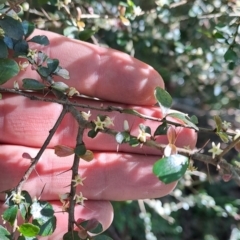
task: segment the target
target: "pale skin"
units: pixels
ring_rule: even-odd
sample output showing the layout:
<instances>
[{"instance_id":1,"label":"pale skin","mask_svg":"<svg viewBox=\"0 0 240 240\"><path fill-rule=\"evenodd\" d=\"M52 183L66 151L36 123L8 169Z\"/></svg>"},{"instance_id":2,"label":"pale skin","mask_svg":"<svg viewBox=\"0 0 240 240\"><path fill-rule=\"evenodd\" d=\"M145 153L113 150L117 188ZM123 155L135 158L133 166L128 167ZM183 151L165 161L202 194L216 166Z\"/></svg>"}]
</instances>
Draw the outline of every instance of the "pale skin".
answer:
<instances>
[{"instance_id":1,"label":"pale skin","mask_svg":"<svg viewBox=\"0 0 240 240\"><path fill-rule=\"evenodd\" d=\"M69 70L71 79L65 81L69 86L73 86L82 94L105 100L100 102L84 99L78 99L79 103L89 104L100 107L102 102L104 106L120 106L126 108L133 108L144 114L161 118L162 114L159 107L153 107L155 101L153 93L156 86L165 87L162 78L153 68L120 52L69 39L50 32L36 30L34 35L47 35L50 41L50 46L42 48L50 57L60 59L60 65ZM161 157L158 150L147 147L132 148L126 145L120 145L117 153L117 144L112 136L99 134L97 138L90 139L85 136L84 141L88 149L94 151L94 160L90 162L81 161L79 168L79 174L83 177L87 177L84 181L84 186L77 186L77 192L81 191L88 200L81 206L76 207L75 214L76 219L90 219L95 218L102 223L104 230L109 227L113 219L113 210L109 200L119 201L133 199L155 198L165 196L174 189L177 183L163 184L152 173L152 164ZM29 165L29 160L21 157L25 151L34 157L46 138L61 112L62 106L58 104L37 102L29 100L23 97L3 93L3 98L0 102L0 161L0 191L15 187ZM48 200L52 203L56 211L61 211L61 204L58 195L69 191L71 172L60 173L70 168L73 161L73 156L59 158L54 153L53 147L59 144L74 147L76 136L77 124L69 113L64 119L52 140L48 148L44 153L37 166L24 187L33 196L39 197L42 188L46 183L41 199ZM127 115L112 112L107 113L113 120L115 130L123 131L123 120L128 120L132 134L137 136L139 122L151 127L153 131L157 127L157 123ZM176 145L180 147L188 146L194 148L196 141L196 135L193 130L177 128L178 135ZM52 236L39 239L60 239L67 230L67 213L56 212L57 222L57 228ZM12 88L13 80L18 79L20 84L22 78L27 77L38 78L36 73L29 68L3 86ZM92 110L90 120L95 120L98 112ZM166 137L160 137L157 141L161 143L167 143ZM3 204L4 194L0 195Z\"/></svg>"}]
</instances>

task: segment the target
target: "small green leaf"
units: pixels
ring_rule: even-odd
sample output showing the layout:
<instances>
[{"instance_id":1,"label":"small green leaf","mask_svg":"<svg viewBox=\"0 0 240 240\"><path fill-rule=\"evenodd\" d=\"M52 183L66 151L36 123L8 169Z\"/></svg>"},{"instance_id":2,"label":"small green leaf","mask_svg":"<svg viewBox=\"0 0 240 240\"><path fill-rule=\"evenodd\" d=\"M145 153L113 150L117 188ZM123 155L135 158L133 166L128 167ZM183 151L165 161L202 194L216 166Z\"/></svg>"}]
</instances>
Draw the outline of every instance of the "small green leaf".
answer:
<instances>
[{"instance_id":1,"label":"small green leaf","mask_svg":"<svg viewBox=\"0 0 240 240\"><path fill-rule=\"evenodd\" d=\"M227 133L223 132L217 132L216 134L219 136L224 143L228 143L229 141L229 139Z\"/></svg>"},{"instance_id":2,"label":"small green leaf","mask_svg":"<svg viewBox=\"0 0 240 240\"><path fill-rule=\"evenodd\" d=\"M129 132L123 131L125 132L118 132L115 137L116 140L118 144L120 144L128 142L130 140L130 136Z\"/></svg>"},{"instance_id":3,"label":"small green leaf","mask_svg":"<svg viewBox=\"0 0 240 240\"><path fill-rule=\"evenodd\" d=\"M24 198L25 201L22 201L19 205L19 210L21 215L23 219L27 219L25 218L29 217L30 213L30 206L32 203L32 199L28 192L26 191L22 191L21 193Z\"/></svg>"},{"instance_id":4,"label":"small green leaf","mask_svg":"<svg viewBox=\"0 0 240 240\"><path fill-rule=\"evenodd\" d=\"M214 118L214 122L215 120L217 132L220 132L222 129L222 121L220 117L221 116L215 115Z\"/></svg>"},{"instance_id":5,"label":"small green leaf","mask_svg":"<svg viewBox=\"0 0 240 240\"><path fill-rule=\"evenodd\" d=\"M75 154L80 157L85 154L87 150L84 144L79 144L81 145L77 145L77 146L74 150Z\"/></svg>"},{"instance_id":6,"label":"small green leaf","mask_svg":"<svg viewBox=\"0 0 240 240\"><path fill-rule=\"evenodd\" d=\"M24 40L22 39L20 40L15 43L14 44L13 50L15 51L15 55L24 55L26 56L28 52L28 47L29 49L28 43Z\"/></svg>"},{"instance_id":7,"label":"small green leaf","mask_svg":"<svg viewBox=\"0 0 240 240\"><path fill-rule=\"evenodd\" d=\"M21 225L20 225L18 229L20 233L26 237L33 237L37 236L40 230L39 227L36 226L30 223L25 223Z\"/></svg>"},{"instance_id":8,"label":"small green leaf","mask_svg":"<svg viewBox=\"0 0 240 240\"><path fill-rule=\"evenodd\" d=\"M154 136L161 135L166 135L167 133L168 126L166 122L165 121L160 125L158 126L154 133Z\"/></svg>"},{"instance_id":9,"label":"small green leaf","mask_svg":"<svg viewBox=\"0 0 240 240\"><path fill-rule=\"evenodd\" d=\"M130 137L130 140L128 142L129 145L133 147L135 147L139 145L140 144L138 139L135 137Z\"/></svg>"},{"instance_id":10,"label":"small green leaf","mask_svg":"<svg viewBox=\"0 0 240 240\"><path fill-rule=\"evenodd\" d=\"M78 237L78 232L76 231L70 231L72 232L68 232L64 234L63 239L64 240L74 240L72 239L77 240L81 240L79 236Z\"/></svg>"},{"instance_id":11,"label":"small green leaf","mask_svg":"<svg viewBox=\"0 0 240 240\"><path fill-rule=\"evenodd\" d=\"M88 132L88 137L93 138L97 136L98 132L99 131L96 131L93 129Z\"/></svg>"},{"instance_id":12,"label":"small green leaf","mask_svg":"<svg viewBox=\"0 0 240 240\"><path fill-rule=\"evenodd\" d=\"M21 40L24 34L23 28L21 22L13 18L8 16L4 16L4 18L1 18L0 21L0 26L4 31L6 36L7 36L15 40Z\"/></svg>"},{"instance_id":13,"label":"small green leaf","mask_svg":"<svg viewBox=\"0 0 240 240\"><path fill-rule=\"evenodd\" d=\"M33 220L33 224L39 227L40 230L39 231L38 235L43 236L48 236L52 234L56 228L56 218L54 215L53 217L47 218L43 218L42 221L37 220Z\"/></svg>"},{"instance_id":14,"label":"small green leaf","mask_svg":"<svg viewBox=\"0 0 240 240\"><path fill-rule=\"evenodd\" d=\"M62 82L54 82L51 86L52 88L65 93L69 88L70 87L66 84Z\"/></svg>"},{"instance_id":15,"label":"small green leaf","mask_svg":"<svg viewBox=\"0 0 240 240\"><path fill-rule=\"evenodd\" d=\"M35 36L29 40L27 41L37 43L41 45L46 45L44 46L49 45L49 41L47 37L43 35L39 35Z\"/></svg>"},{"instance_id":16,"label":"small green leaf","mask_svg":"<svg viewBox=\"0 0 240 240\"><path fill-rule=\"evenodd\" d=\"M154 93L155 97L158 102L160 106L162 106L167 109L171 107L172 103L172 98L170 94L165 90L159 87L156 87Z\"/></svg>"},{"instance_id":17,"label":"small green leaf","mask_svg":"<svg viewBox=\"0 0 240 240\"><path fill-rule=\"evenodd\" d=\"M91 220L84 221L79 224L86 230L92 233L98 234L102 232L103 230L103 228L100 222L95 219L91 219Z\"/></svg>"},{"instance_id":18,"label":"small green leaf","mask_svg":"<svg viewBox=\"0 0 240 240\"><path fill-rule=\"evenodd\" d=\"M185 173L187 169L189 164L189 160L188 157L178 154L174 154L176 155L170 155L169 157L165 157L157 161L153 166L153 172L160 180L166 184L179 180Z\"/></svg>"},{"instance_id":19,"label":"small green leaf","mask_svg":"<svg viewBox=\"0 0 240 240\"><path fill-rule=\"evenodd\" d=\"M151 128L148 126L146 126L142 124L140 124L139 127L142 131L151 135Z\"/></svg>"},{"instance_id":20,"label":"small green leaf","mask_svg":"<svg viewBox=\"0 0 240 240\"><path fill-rule=\"evenodd\" d=\"M33 219L33 224L39 228L39 232L38 235L45 236L51 235L55 229L56 227L56 217L54 216L54 212L53 208L51 204L45 201L34 201L31 207L31 212Z\"/></svg>"},{"instance_id":21,"label":"small green leaf","mask_svg":"<svg viewBox=\"0 0 240 240\"><path fill-rule=\"evenodd\" d=\"M19 73L19 67L17 63L14 60L10 59L0 59L0 85L4 84L6 82L10 79L15 76Z\"/></svg>"},{"instance_id":22,"label":"small green leaf","mask_svg":"<svg viewBox=\"0 0 240 240\"><path fill-rule=\"evenodd\" d=\"M7 46L3 40L4 39L0 39L0 58L7 58L8 54L8 51Z\"/></svg>"},{"instance_id":23,"label":"small green leaf","mask_svg":"<svg viewBox=\"0 0 240 240\"><path fill-rule=\"evenodd\" d=\"M50 74L54 72L57 68L59 65L59 60L57 59L49 59L51 58L47 59L47 64L49 71Z\"/></svg>"},{"instance_id":24,"label":"small green leaf","mask_svg":"<svg viewBox=\"0 0 240 240\"><path fill-rule=\"evenodd\" d=\"M6 221L8 222L13 226L15 220L17 216L18 208L18 206L16 205L15 205L8 207L4 212L2 218Z\"/></svg>"},{"instance_id":25,"label":"small green leaf","mask_svg":"<svg viewBox=\"0 0 240 240\"><path fill-rule=\"evenodd\" d=\"M166 118L167 117L169 116L177 119L178 119L184 122L187 126L192 128L198 131L198 127L194 124L188 116L189 115L185 114L176 112L174 113L167 114Z\"/></svg>"},{"instance_id":26,"label":"small green leaf","mask_svg":"<svg viewBox=\"0 0 240 240\"><path fill-rule=\"evenodd\" d=\"M22 23L22 25L25 37L26 38L32 34L34 30L35 26L34 24L24 20Z\"/></svg>"},{"instance_id":27,"label":"small green leaf","mask_svg":"<svg viewBox=\"0 0 240 240\"><path fill-rule=\"evenodd\" d=\"M221 32L217 32L213 34L213 37L216 39L225 39L225 38Z\"/></svg>"},{"instance_id":28,"label":"small green leaf","mask_svg":"<svg viewBox=\"0 0 240 240\"><path fill-rule=\"evenodd\" d=\"M88 29L84 29L86 30L81 31L78 36L79 38L79 40L85 41L89 39L90 37L96 33L96 31L94 30Z\"/></svg>"},{"instance_id":29,"label":"small green leaf","mask_svg":"<svg viewBox=\"0 0 240 240\"><path fill-rule=\"evenodd\" d=\"M123 113L129 114L137 116L141 116L141 114L135 110L131 109L123 109L122 112Z\"/></svg>"},{"instance_id":30,"label":"small green leaf","mask_svg":"<svg viewBox=\"0 0 240 240\"><path fill-rule=\"evenodd\" d=\"M11 235L8 231L7 229L0 225L0 239L3 240L8 240L12 239Z\"/></svg>"},{"instance_id":31,"label":"small green leaf","mask_svg":"<svg viewBox=\"0 0 240 240\"><path fill-rule=\"evenodd\" d=\"M41 66L39 67L38 67L37 71L42 77L47 78L49 76L50 72L48 68L46 67Z\"/></svg>"},{"instance_id":32,"label":"small green leaf","mask_svg":"<svg viewBox=\"0 0 240 240\"><path fill-rule=\"evenodd\" d=\"M21 81L23 81L23 85L22 85L24 89L29 90L43 90L45 87L46 86L42 83L34 79L26 78Z\"/></svg>"},{"instance_id":33,"label":"small green leaf","mask_svg":"<svg viewBox=\"0 0 240 240\"><path fill-rule=\"evenodd\" d=\"M230 47L226 52L224 55L224 59L226 62L230 61L230 62L234 61L233 62L237 60L237 55L235 51Z\"/></svg>"},{"instance_id":34,"label":"small green leaf","mask_svg":"<svg viewBox=\"0 0 240 240\"><path fill-rule=\"evenodd\" d=\"M198 124L198 118L194 115L193 114L190 118L190 121L195 124Z\"/></svg>"}]
</instances>

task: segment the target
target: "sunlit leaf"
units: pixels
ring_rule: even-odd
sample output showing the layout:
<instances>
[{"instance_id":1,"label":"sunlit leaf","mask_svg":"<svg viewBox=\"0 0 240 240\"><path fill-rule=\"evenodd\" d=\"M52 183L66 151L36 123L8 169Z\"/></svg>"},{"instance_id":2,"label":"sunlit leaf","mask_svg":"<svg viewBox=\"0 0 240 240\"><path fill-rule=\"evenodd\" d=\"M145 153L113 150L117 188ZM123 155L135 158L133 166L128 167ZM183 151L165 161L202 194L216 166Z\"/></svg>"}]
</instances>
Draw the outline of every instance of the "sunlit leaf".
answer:
<instances>
[{"instance_id":1,"label":"sunlit leaf","mask_svg":"<svg viewBox=\"0 0 240 240\"><path fill-rule=\"evenodd\" d=\"M170 107L171 107L172 103L172 98L169 93L165 90L159 87L156 87L154 93L155 98L157 101L161 109L163 114L165 115Z\"/></svg>"},{"instance_id":2,"label":"sunlit leaf","mask_svg":"<svg viewBox=\"0 0 240 240\"><path fill-rule=\"evenodd\" d=\"M175 154L168 157L164 157L156 162L155 163L153 167L153 173L163 182L167 184L178 180L184 175L187 169L189 164L189 160L188 157L179 154Z\"/></svg>"},{"instance_id":3,"label":"sunlit leaf","mask_svg":"<svg viewBox=\"0 0 240 240\"><path fill-rule=\"evenodd\" d=\"M54 82L51 86L52 88L62 92L66 92L69 88L70 87L66 84L62 82Z\"/></svg>"},{"instance_id":4,"label":"sunlit leaf","mask_svg":"<svg viewBox=\"0 0 240 240\"><path fill-rule=\"evenodd\" d=\"M0 239L3 240L11 240L12 238L11 239L11 234L9 233L7 229L0 225Z\"/></svg>"},{"instance_id":5,"label":"sunlit leaf","mask_svg":"<svg viewBox=\"0 0 240 240\"><path fill-rule=\"evenodd\" d=\"M33 237L38 235L40 229L38 229L40 228L30 223L23 223L25 224L20 225L18 229L19 232L23 235L27 237Z\"/></svg>"}]
</instances>

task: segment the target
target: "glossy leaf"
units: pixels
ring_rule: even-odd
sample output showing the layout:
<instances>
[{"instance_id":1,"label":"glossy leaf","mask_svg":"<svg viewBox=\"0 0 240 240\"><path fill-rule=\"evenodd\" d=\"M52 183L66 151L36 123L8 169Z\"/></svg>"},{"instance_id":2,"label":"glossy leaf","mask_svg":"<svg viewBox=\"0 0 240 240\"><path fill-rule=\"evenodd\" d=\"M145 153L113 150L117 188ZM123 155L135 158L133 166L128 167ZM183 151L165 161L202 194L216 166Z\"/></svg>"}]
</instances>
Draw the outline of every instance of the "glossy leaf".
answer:
<instances>
[{"instance_id":1,"label":"glossy leaf","mask_svg":"<svg viewBox=\"0 0 240 240\"><path fill-rule=\"evenodd\" d=\"M19 73L19 67L17 63L14 60L10 59L0 59L0 85L4 84L6 82L10 79L15 76Z\"/></svg>"},{"instance_id":2,"label":"glossy leaf","mask_svg":"<svg viewBox=\"0 0 240 240\"><path fill-rule=\"evenodd\" d=\"M11 17L7 16L4 16L6 17L0 19L0 26L4 31L6 36L7 36L13 39L18 40L22 39L22 38L24 34L23 28L21 22Z\"/></svg>"},{"instance_id":3,"label":"glossy leaf","mask_svg":"<svg viewBox=\"0 0 240 240\"><path fill-rule=\"evenodd\" d=\"M162 106L167 109L171 107L172 103L172 98L170 94L165 90L159 87L156 87L154 93L155 97L158 102L160 106Z\"/></svg>"},{"instance_id":4,"label":"glossy leaf","mask_svg":"<svg viewBox=\"0 0 240 240\"><path fill-rule=\"evenodd\" d=\"M53 208L51 204L45 201L36 201L32 204L31 209L31 213L33 218L33 222L39 229L39 235L43 236L47 236L52 234L54 231L56 227L56 217L54 216L54 212Z\"/></svg>"},{"instance_id":5,"label":"glossy leaf","mask_svg":"<svg viewBox=\"0 0 240 240\"><path fill-rule=\"evenodd\" d=\"M153 172L160 180L166 184L179 180L185 173L187 169L189 164L189 160L188 157L179 154L175 154L168 157L164 157L156 162L155 163L153 167Z\"/></svg>"},{"instance_id":6,"label":"glossy leaf","mask_svg":"<svg viewBox=\"0 0 240 240\"><path fill-rule=\"evenodd\" d=\"M13 206L8 207L4 212L2 216L3 219L8 222L13 226L15 220L17 216L18 208L18 206L17 205L13 205Z\"/></svg>"},{"instance_id":7,"label":"glossy leaf","mask_svg":"<svg viewBox=\"0 0 240 240\"><path fill-rule=\"evenodd\" d=\"M11 236L11 235L8 231L7 229L0 225L0 239L3 240L8 240L12 239Z\"/></svg>"},{"instance_id":8,"label":"glossy leaf","mask_svg":"<svg viewBox=\"0 0 240 240\"><path fill-rule=\"evenodd\" d=\"M62 82L54 82L51 86L52 88L62 92L66 92L69 88L70 87L66 84Z\"/></svg>"},{"instance_id":9,"label":"glossy leaf","mask_svg":"<svg viewBox=\"0 0 240 240\"><path fill-rule=\"evenodd\" d=\"M33 220L33 224L38 227L39 227L39 231L38 235L43 236L48 236L52 234L56 228L56 218L54 215L53 217L45 218L43 218L41 222L38 218L38 220Z\"/></svg>"},{"instance_id":10,"label":"glossy leaf","mask_svg":"<svg viewBox=\"0 0 240 240\"><path fill-rule=\"evenodd\" d=\"M163 122L162 124L158 126L154 133L154 136L161 135L166 135L167 133L168 126L166 122Z\"/></svg>"},{"instance_id":11,"label":"glossy leaf","mask_svg":"<svg viewBox=\"0 0 240 240\"><path fill-rule=\"evenodd\" d=\"M47 59L47 65L50 73L52 73L56 70L59 65L59 60L57 59Z\"/></svg>"},{"instance_id":12,"label":"glossy leaf","mask_svg":"<svg viewBox=\"0 0 240 240\"><path fill-rule=\"evenodd\" d=\"M41 45L45 45L43 46L49 45L49 41L47 37L43 35L39 35L35 36L29 40L27 41L37 43Z\"/></svg>"},{"instance_id":13,"label":"glossy leaf","mask_svg":"<svg viewBox=\"0 0 240 240\"><path fill-rule=\"evenodd\" d=\"M150 134L151 136L151 128L148 126L146 126L142 124L140 124L139 127L142 131Z\"/></svg>"},{"instance_id":14,"label":"glossy leaf","mask_svg":"<svg viewBox=\"0 0 240 240\"><path fill-rule=\"evenodd\" d=\"M24 79L23 80L23 85L22 85L24 89L29 90L43 90L45 87L46 86L42 83L34 79L26 78Z\"/></svg>"},{"instance_id":15,"label":"glossy leaf","mask_svg":"<svg viewBox=\"0 0 240 240\"><path fill-rule=\"evenodd\" d=\"M26 237L33 237L37 236L40 230L39 227L36 226L30 223L25 223L21 225L20 225L18 229L19 232Z\"/></svg>"}]
</instances>

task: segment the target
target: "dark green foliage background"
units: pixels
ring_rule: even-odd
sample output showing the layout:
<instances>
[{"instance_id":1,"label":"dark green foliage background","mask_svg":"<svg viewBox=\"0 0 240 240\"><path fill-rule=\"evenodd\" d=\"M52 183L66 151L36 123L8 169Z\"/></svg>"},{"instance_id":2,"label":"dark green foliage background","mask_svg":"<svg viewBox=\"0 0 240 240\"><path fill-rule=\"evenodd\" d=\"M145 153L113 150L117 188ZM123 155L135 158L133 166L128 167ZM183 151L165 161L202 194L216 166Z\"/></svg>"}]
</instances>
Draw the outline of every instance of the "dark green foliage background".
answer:
<instances>
[{"instance_id":1,"label":"dark green foliage background","mask_svg":"<svg viewBox=\"0 0 240 240\"><path fill-rule=\"evenodd\" d=\"M173 108L188 113L191 117L194 113L199 119L199 127L214 127L213 115L220 115L223 119L232 123L232 129L240 128L239 96L240 92L239 69L239 36L238 32L240 11L237 7L236 1L205 0L177 1L169 0L161 1L147 0L132 1L136 6L140 6L143 12L140 16L134 16L132 9L127 7L125 17L130 20L131 25L126 26L120 21L118 9L119 1L86 1L74 0L69 3L70 11L73 18L77 18L77 7L81 8L82 14L88 14L91 10L100 17L96 18L86 18L82 15L82 20L85 24L85 32L80 32L73 24L70 17L63 8L56 7L57 1L28 1L29 9L23 13L22 18L34 22L38 27L79 39L83 39L93 43L97 41L100 45L107 46L127 53L151 65L161 74L165 81L167 90L174 99ZM239 187L232 181L225 183L214 168L208 167L200 163L195 163L199 171L199 175L186 175L179 183L176 191L170 195L158 200L160 214L145 203L146 212L150 218L150 231L155 237L146 237L144 219L140 217L141 211L137 201L129 202L113 203L115 211L115 216L113 224L107 232L113 239L136 240L148 239L185 240L235 240L240 239L239 219L240 191ZM198 147L202 146L211 137L212 141L219 142L219 138L203 133L199 133ZM234 151L228 154L229 160L239 160L240 156ZM93 37L87 38L94 32Z\"/></svg>"}]
</instances>

